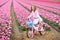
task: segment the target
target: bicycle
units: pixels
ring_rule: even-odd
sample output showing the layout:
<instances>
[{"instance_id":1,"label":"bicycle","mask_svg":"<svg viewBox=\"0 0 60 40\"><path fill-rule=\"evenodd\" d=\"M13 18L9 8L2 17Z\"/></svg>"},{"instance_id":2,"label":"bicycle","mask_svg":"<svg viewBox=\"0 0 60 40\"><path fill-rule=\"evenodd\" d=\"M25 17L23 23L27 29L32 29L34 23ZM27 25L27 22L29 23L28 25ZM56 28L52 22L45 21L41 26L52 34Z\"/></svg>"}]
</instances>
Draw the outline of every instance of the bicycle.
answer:
<instances>
[{"instance_id":1,"label":"bicycle","mask_svg":"<svg viewBox=\"0 0 60 40\"><path fill-rule=\"evenodd\" d=\"M33 38L36 33L39 32L41 36L42 35L44 34L42 33L46 31L44 26L42 27L43 31L41 31L41 29L39 25L39 24L34 25L33 22L34 21L30 21L29 19L27 20L28 24L27 22L28 27L27 36L29 38ZM38 27L37 28L37 26L38 26ZM38 29L35 29L36 28Z\"/></svg>"}]
</instances>

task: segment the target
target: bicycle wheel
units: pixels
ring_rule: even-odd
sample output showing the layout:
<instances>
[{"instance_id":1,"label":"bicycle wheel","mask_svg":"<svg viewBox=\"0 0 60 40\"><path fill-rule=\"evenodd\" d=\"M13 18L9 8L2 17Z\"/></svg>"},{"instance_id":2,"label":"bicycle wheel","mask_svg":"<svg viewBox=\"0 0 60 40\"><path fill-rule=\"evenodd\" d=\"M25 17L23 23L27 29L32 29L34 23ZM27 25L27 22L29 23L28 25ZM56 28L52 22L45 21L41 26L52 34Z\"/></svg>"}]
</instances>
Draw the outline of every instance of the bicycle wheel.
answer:
<instances>
[{"instance_id":1,"label":"bicycle wheel","mask_svg":"<svg viewBox=\"0 0 60 40\"><path fill-rule=\"evenodd\" d=\"M28 30L27 33L27 37L29 38L33 38L33 32L30 30Z\"/></svg>"}]
</instances>

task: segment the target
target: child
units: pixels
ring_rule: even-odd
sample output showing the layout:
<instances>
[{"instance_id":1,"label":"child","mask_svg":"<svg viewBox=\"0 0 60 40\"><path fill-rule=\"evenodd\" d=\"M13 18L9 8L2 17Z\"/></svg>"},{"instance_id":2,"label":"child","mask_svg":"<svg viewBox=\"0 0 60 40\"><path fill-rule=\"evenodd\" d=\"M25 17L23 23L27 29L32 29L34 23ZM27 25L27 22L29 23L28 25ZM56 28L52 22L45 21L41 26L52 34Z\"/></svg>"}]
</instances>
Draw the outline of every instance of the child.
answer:
<instances>
[{"instance_id":1,"label":"child","mask_svg":"<svg viewBox=\"0 0 60 40\"><path fill-rule=\"evenodd\" d=\"M42 23L43 21L39 14L37 9L36 6L32 6L31 9L31 13L27 18L27 19L31 19L33 22L34 26L33 26L35 30L39 31L38 30L37 24L38 26L38 23L41 27L40 26L42 32L43 30L43 26L42 28L43 24Z\"/></svg>"}]
</instances>

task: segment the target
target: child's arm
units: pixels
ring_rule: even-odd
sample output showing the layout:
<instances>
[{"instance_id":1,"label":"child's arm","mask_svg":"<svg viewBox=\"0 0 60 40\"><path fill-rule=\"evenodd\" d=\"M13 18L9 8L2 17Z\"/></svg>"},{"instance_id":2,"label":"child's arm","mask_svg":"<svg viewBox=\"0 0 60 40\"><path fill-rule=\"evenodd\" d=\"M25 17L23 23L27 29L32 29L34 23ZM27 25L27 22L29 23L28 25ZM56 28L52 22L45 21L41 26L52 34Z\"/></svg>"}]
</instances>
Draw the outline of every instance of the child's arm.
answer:
<instances>
[{"instance_id":1,"label":"child's arm","mask_svg":"<svg viewBox=\"0 0 60 40\"><path fill-rule=\"evenodd\" d=\"M31 14L26 18L30 18L32 16L32 12Z\"/></svg>"}]
</instances>

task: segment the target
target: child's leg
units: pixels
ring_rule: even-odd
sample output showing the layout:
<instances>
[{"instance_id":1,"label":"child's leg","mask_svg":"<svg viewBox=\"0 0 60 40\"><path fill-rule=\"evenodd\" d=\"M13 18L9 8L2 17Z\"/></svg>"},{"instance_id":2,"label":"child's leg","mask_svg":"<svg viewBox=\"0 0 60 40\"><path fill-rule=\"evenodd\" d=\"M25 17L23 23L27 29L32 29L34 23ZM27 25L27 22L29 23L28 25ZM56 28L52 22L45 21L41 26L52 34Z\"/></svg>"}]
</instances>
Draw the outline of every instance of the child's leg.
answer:
<instances>
[{"instance_id":1,"label":"child's leg","mask_svg":"<svg viewBox=\"0 0 60 40\"><path fill-rule=\"evenodd\" d=\"M40 28L40 31L43 31L43 22L39 23L40 27L39 25Z\"/></svg>"},{"instance_id":2,"label":"child's leg","mask_svg":"<svg viewBox=\"0 0 60 40\"><path fill-rule=\"evenodd\" d=\"M41 27L40 31L43 36L45 33L45 29L43 27L43 22L40 23L40 29Z\"/></svg>"}]
</instances>

